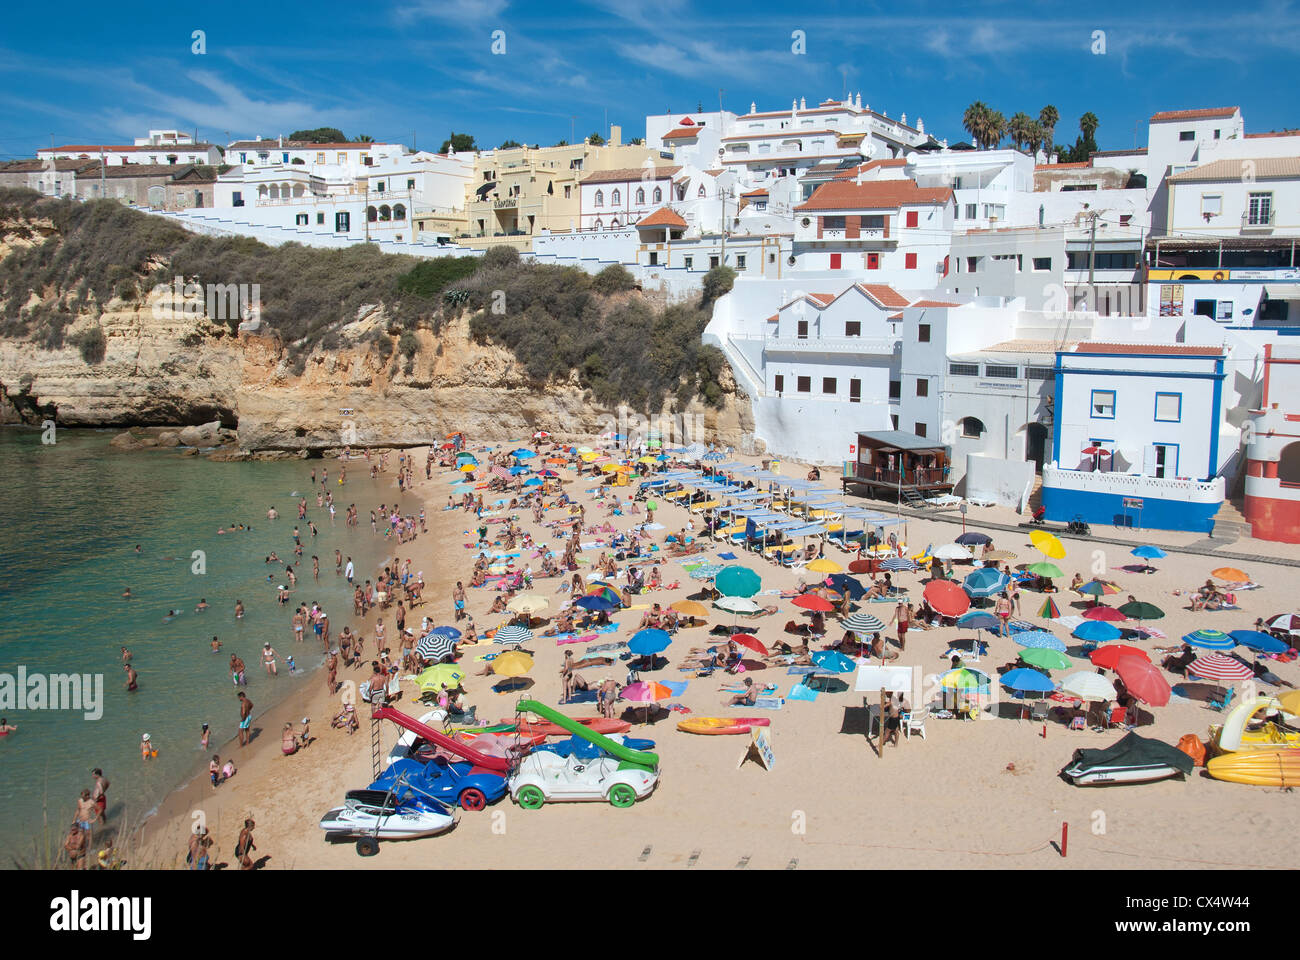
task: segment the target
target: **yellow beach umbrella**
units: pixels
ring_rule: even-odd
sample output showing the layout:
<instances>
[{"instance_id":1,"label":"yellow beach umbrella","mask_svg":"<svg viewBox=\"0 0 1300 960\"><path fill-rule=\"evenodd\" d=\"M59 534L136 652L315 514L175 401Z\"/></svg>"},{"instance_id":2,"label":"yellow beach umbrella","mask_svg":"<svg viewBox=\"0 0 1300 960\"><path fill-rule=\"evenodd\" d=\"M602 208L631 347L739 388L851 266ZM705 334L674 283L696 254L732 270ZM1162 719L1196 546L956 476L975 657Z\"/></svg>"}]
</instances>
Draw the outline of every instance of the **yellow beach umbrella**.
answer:
<instances>
[{"instance_id":1,"label":"yellow beach umbrella","mask_svg":"<svg viewBox=\"0 0 1300 960\"><path fill-rule=\"evenodd\" d=\"M512 612L533 615L549 608L550 602L547 597L525 594L520 594L512 599L507 605L507 609Z\"/></svg>"},{"instance_id":2,"label":"yellow beach umbrella","mask_svg":"<svg viewBox=\"0 0 1300 960\"><path fill-rule=\"evenodd\" d=\"M529 672L534 664L533 658L527 654L516 650L512 650L497 655L492 662L492 669L495 674L508 677L515 677L522 676Z\"/></svg>"},{"instance_id":3,"label":"yellow beach umbrella","mask_svg":"<svg viewBox=\"0 0 1300 960\"><path fill-rule=\"evenodd\" d=\"M843 572L843 567L831 559L822 557L815 559L807 564L806 569L816 572L823 573L838 573Z\"/></svg>"},{"instance_id":4,"label":"yellow beach umbrella","mask_svg":"<svg viewBox=\"0 0 1300 960\"><path fill-rule=\"evenodd\" d=\"M656 458L648 455L639 458L636 462L644 464L652 464L656 462Z\"/></svg>"},{"instance_id":5,"label":"yellow beach umbrella","mask_svg":"<svg viewBox=\"0 0 1300 960\"><path fill-rule=\"evenodd\" d=\"M465 671L457 665L443 663L428 667L415 678L415 682L421 690L436 689L442 684L446 684L449 689L458 685L465 677Z\"/></svg>"},{"instance_id":6,"label":"yellow beach umbrella","mask_svg":"<svg viewBox=\"0 0 1300 960\"><path fill-rule=\"evenodd\" d=\"M458 469L462 472L473 472L477 467L475 464L465 463Z\"/></svg>"},{"instance_id":7,"label":"yellow beach umbrella","mask_svg":"<svg viewBox=\"0 0 1300 960\"><path fill-rule=\"evenodd\" d=\"M707 619L709 615L709 609L699 602L690 600L681 600L670 604L670 609L682 614L699 618Z\"/></svg>"},{"instance_id":8,"label":"yellow beach umbrella","mask_svg":"<svg viewBox=\"0 0 1300 960\"><path fill-rule=\"evenodd\" d=\"M1030 533L1031 544L1047 557L1053 559L1063 559L1066 555L1066 551L1060 540L1052 533L1041 530L1035 530Z\"/></svg>"},{"instance_id":9,"label":"yellow beach umbrella","mask_svg":"<svg viewBox=\"0 0 1300 960\"><path fill-rule=\"evenodd\" d=\"M1290 714L1300 716L1300 690L1293 690L1286 693L1277 695L1276 698L1284 711Z\"/></svg>"}]
</instances>

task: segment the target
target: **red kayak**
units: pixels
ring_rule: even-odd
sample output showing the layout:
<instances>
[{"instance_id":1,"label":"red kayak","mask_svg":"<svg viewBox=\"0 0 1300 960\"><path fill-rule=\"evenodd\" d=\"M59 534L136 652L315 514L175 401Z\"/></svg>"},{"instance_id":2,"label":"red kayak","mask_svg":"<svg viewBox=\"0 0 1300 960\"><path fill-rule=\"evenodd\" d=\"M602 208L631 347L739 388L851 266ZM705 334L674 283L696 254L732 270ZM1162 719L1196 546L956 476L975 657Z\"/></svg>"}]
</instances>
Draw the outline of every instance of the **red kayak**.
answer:
<instances>
[{"instance_id":1,"label":"red kayak","mask_svg":"<svg viewBox=\"0 0 1300 960\"><path fill-rule=\"evenodd\" d=\"M587 718L571 718L576 722L581 724L596 733L604 734L625 733L631 729L631 723L620 719L600 717L589 717ZM570 732L556 724L547 722L517 722L516 729L521 735L568 736ZM516 723L511 719L501 721L503 723Z\"/></svg>"}]
</instances>

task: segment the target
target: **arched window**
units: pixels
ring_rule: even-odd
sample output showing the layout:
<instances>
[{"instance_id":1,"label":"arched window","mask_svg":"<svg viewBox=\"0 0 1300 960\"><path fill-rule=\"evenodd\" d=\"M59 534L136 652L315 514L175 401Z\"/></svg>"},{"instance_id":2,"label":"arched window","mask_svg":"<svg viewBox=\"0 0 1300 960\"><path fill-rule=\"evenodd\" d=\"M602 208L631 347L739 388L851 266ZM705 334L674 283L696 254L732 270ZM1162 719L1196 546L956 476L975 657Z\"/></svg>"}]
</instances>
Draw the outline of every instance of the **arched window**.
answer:
<instances>
[{"instance_id":1,"label":"arched window","mask_svg":"<svg viewBox=\"0 0 1300 960\"><path fill-rule=\"evenodd\" d=\"M638 188L636 192L636 204L645 204L645 192L643 188Z\"/></svg>"},{"instance_id":2,"label":"arched window","mask_svg":"<svg viewBox=\"0 0 1300 960\"><path fill-rule=\"evenodd\" d=\"M702 183L698 188L697 195L700 198L704 198L706 195L705 187Z\"/></svg>"},{"instance_id":3,"label":"arched window","mask_svg":"<svg viewBox=\"0 0 1300 960\"><path fill-rule=\"evenodd\" d=\"M373 206L369 206L367 209L367 218L368 222L376 222L377 218L377 209Z\"/></svg>"},{"instance_id":4,"label":"arched window","mask_svg":"<svg viewBox=\"0 0 1300 960\"><path fill-rule=\"evenodd\" d=\"M399 221L404 221L406 218L406 210L405 206L401 204L398 204L393 207L392 215L394 220Z\"/></svg>"},{"instance_id":5,"label":"arched window","mask_svg":"<svg viewBox=\"0 0 1300 960\"><path fill-rule=\"evenodd\" d=\"M594 207L603 207L604 199L603 191L597 190L594 197Z\"/></svg>"},{"instance_id":6,"label":"arched window","mask_svg":"<svg viewBox=\"0 0 1300 960\"><path fill-rule=\"evenodd\" d=\"M611 223L611 229L616 230L620 229L621 225L620 221L616 217Z\"/></svg>"},{"instance_id":7,"label":"arched window","mask_svg":"<svg viewBox=\"0 0 1300 960\"><path fill-rule=\"evenodd\" d=\"M986 428L982 421L974 417L966 417L961 420L962 437L967 438L979 438L986 432Z\"/></svg>"},{"instance_id":8,"label":"arched window","mask_svg":"<svg viewBox=\"0 0 1300 960\"><path fill-rule=\"evenodd\" d=\"M268 195L268 188L266 184L261 184L258 188L258 193L259 199L265 199Z\"/></svg>"},{"instance_id":9,"label":"arched window","mask_svg":"<svg viewBox=\"0 0 1300 960\"><path fill-rule=\"evenodd\" d=\"M611 197L611 205L617 207L621 202L621 191L617 189L613 189Z\"/></svg>"},{"instance_id":10,"label":"arched window","mask_svg":"<svg viewBox=\"0 0 1300 960\"><path fill-rule=\"evenodd\" d=\"M293 185L293 195L295 198L299 198L303 196L305 192L305 188L301 183Z\"/></svg>"},{"instance_id":11,"label":"arched window","mask_svg":"<svg viewBox=\"0 0 1300 960\"><path fill-rule=\"evenodd\" d=\"M603 223L601 219L597 219L594 224L594 228L597 232L603 230Z\"/></svg>"},{"instance_id":12,"label":"arched window","mask_svg":"<svg viewBox=\"0 0 1300 960\"><path fill-rule=\"evenodd\" d=\"M657 187L653 191L652 197L654 203L658 203L662 202L662 192L661 188Z\"/></svg>"},{"instance_id":13,"label":"arched window","mask_svg":"<svg viewBox=\"0 0 1300 960\"><path fill-rule=\"evenodd\" d=\"M386 204L380 206L378 211L379 215L379 220L385 222L391 220L391 208Z\"/></svg>"},{"instance_id":14,"label":"arched window","mask_svg":"<svg viewBox=\"0 0 1300 960\"><path fill-rule=\"evenodd\" d=\"M278 184L271 184L269 188L269 199L278 199L280 195L280 190Z\"/></svg>"},{"instance_id":15,"label":"arched window","mask_svg":"<svg viewBox=\"0 0 1300 960\"><path fill-rule=\"evenodd\" d=\"M285 199L289 199L292 193L291 185L287 182L281 184L281 197Z\"/></svg>"}]
</instances>

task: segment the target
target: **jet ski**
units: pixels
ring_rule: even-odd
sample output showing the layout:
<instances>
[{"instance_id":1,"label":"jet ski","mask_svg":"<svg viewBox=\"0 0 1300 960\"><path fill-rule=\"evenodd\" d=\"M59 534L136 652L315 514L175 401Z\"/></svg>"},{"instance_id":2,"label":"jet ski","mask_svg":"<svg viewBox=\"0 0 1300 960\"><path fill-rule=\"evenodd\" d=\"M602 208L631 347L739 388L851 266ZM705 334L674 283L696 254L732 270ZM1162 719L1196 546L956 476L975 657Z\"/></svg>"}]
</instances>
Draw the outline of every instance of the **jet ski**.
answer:
<instances>
[{"instance_id":1,"label":"jet ski","mask_svg":"<svg viewBox=\"0 0 1300 960\"><path fill-rule=\"evenodd\" d=\"M1076 749L1072 762L1061 770L1061 775L1077 786L1109 785L1153 782L1173 777L1184 777L1193 771L1194 759L1175 747L1161 741L1142 737L1131 732L1111 747L1104 749Z\"/></svg>"},{"instance_id":2,"label":"jet ski","mask_svg":"<svg viewBox=\"0 0 1300 960\"><path fill-rule=\"evenodd\" d=\"M400 801L386 790L350 790L346 795L344 804L327 812L320 821L320 828L337 837L372 837L380 839L401 839L431 836L445 831L454 825L455 819L447 807L435 799L424 797L409 797Z\"/></svg>"}]
</instances>

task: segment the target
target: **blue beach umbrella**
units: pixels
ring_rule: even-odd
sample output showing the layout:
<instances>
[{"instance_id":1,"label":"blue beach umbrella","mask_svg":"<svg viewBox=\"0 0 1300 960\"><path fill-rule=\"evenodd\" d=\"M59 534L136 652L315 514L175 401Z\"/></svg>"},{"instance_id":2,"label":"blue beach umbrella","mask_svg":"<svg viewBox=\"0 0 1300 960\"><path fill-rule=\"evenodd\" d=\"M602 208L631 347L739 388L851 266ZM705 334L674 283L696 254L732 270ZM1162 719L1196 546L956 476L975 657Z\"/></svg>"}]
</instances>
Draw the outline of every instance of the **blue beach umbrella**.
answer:
<instances>
[{"instance_id":1,"label":"blue beach umbrella","mask_svg":"<svg viewBox=\"0 0 1300 960\"><path fill-rule=\"evenodd\" d=\"M1231 631L1229 635L1236 643L1261 653L1284 653L1290 649L1290 644L1266 633L1259 631L1242 629Z\"/></svg>"},{"instance_id":2,"label":"blue beach umbrella","mask_svg":"<svg viewBox=\"0 0 1300 960\"><path fill-rule=\"evenodd\" d=\"M827 577L827 581L837 590L843 593L847 592L850 598L855 601L861 599L867 591L860 581L846 574L832 574Z\"/></svg>"},{"instance_id":3,"label":"blue beach umbrella","mask_svg":"<svg viewBox=\"0 0 1300 960\"><path fill-rule=\"evenodd\" d=\"M461 639L462 633L456 627L447 625L449 626L441 626L433 628L429 633L442 635L455 640Z\"/></svg>"},{"instance_id":4,"label":"blue beach umbrella","mask_svg":"<svg viewBox=\"0 0 1300 960\"><path fill-rule=\"evenodd\" d=\"M1087 642L1103 643L1119 639L1122 635L1122 631L1112 623L1104 621L1088 620L1076 626L1071 635Z\"/></svg>"},{"instance_id":5,"label":"blue beach umbrella","mask_svg":"<svg viewBox=\"0 0 1300 960\"><path fill-rule=\"evenodd\" d=\"M1166 552L1157 546L1151 545L1141 545L1130 551L1131 555L1145 559L1156 559L1163 558L1167 556Z\"/></svg>"},{"instance_id":6,"label":"blue beach umbrella","mask_svg":"<svg viewBox=\"0 0 1300 960\"><path fill-rule=\"evenodd\" d=\"M967 576L963 583L963 589L972 597L979 597L984 598L998 594L1005 590L1010 581L1008 576L995 568L985 567L976 570Z\"/></svg>"},{"instance_id":7,"label":"blue beach umbrella","mask_svg":"<svg viewBox=\"0 0 1300 960\"><path fill-rule=\"evenodd\" d=\"M1000 677L1000 683L1009 689L1022 693L1027 692L1046 693L1055 690L1055 684L1050 678L1037 670L1029 668L1019 668L1009 671Z\"/></svg>"},{"instance_id":8,"label":"blue beach umbrella","mask_svg":"<svg viewBox=\"0 0 1300 960\"><path fill-rule=\"evenodd\" d=\"M653 628L647 628L639 631L631 637L628 643L628 649L634 654L641 656L649 656L662 652L671 644L671 636L664 630Z\"/></svg>"},{"instance_id":9,"label":"blue beach umbrella","mask_svg":"<svg viewBox=\"0 0 1300 960\"><path fill-rule=\"evenodd\" d=\"M984 610L973 610L966 613L957 619L956 626L959 628L1000 630L1000 619L994 614Z\"/></svg>"},{"instance_id":10,"label":"blue beach umbrella","mask_svg":"<svg viewBox=\"0 0 1300 960\"><path fill-rule=\"evenodd\" d=\"M971 531L962 534L955 539L955 542L965 545L981 545L993 542L992 538L982 532Z\"/></svg>"},{"instance_id":11,"label":"blue beach umbrella","mask_svg":"<svg viewBox=\"0 0 1300 960\"><path fill-rule=\"evenodd\" d=\"M614 609L618 606L603 596L584 596L575 601L575 605L583 609L594 612L607 612Z\"/></svg>"},{"instance_id":12,"label":"blue beach umbrella","mask_svg":"<svg viewBox=\"0 0 1300 960\"><path fill-rule=\"evenodd\" d=\"M545 483L542 479L534 477L524 482L523 486L533 487L540 486Z\"/></svg>"},{"instance_id":13,"label":"blue beach umbrella","mask_svg":"<svg viewBox=\"0 0 1300 960\"><path fill-rule=\"evenodd\" d=\"M821 670L837 673L845 673L856 669L856 663L850 658L837 651L820 651L812 654L811 658L815 665Z\"/></svg>"},{"instance_id":14,"label":"blue beach umbrella","mask_svg":"<svg viewBox=\"0 0 1300 960\"><path fill-rule=\"evenodd\" d=\"M1065 652L1067 648L1066 644L1049 632L1038 630L1032 630L1013 634L1012 639L1022 647L1051 649L1060 652Z\"/></svg>"},{"instance_id":15,"label":"blue beach umbrella","mask_svg":"<svg viewBox=\"0 0 1300 960\"><path fill-rule=\"evenodd\" d=\"M725 455L719 451L715 450L705 454L701 459L706 461L717 462L725 459Z\"/></svg>"},{"instance_id":16,"label":"blue beach umbrella","mask_svg":"<svg viewBox=\"0 0 1300 960\"><path fill-rule=\"evenodd\" d=\"M1198 630L1182 636L1183 642L1198 648L1213 650L1230 650L1236 645L1236 641L1228 634L1216 629L1208 628Z\"/></svg>"},{"instance_id":17,"label":"blue beach umbrella","mask_svg":"<svg viewBox=\"0 0 1300 960\"><path fill-rule=\"evenodd\" d=\"M881 569L892 572L905 571L912 571L917 569L917 565L912 559L905 557L898 557L896 556L887 558L879 564Z\"/></svg>"},{"instance_id":18,"label":"blue beach umbrella","mask_svg":"<svg viewBox=\"0 0 1300 960\"><path fill-rule=\"evenodd\" d=\"M532 451L525 448L519 448L512 452L511 456L520 460L524 460L533 458L537 455Z\"/></svg>"}]
</instances>

